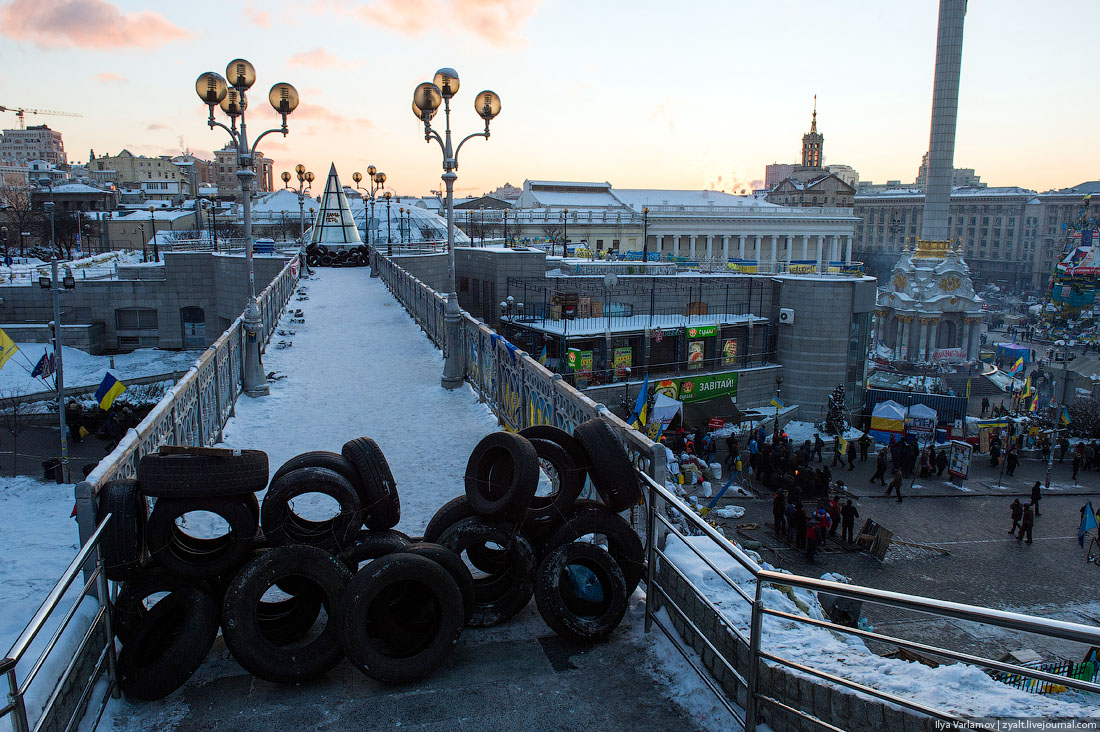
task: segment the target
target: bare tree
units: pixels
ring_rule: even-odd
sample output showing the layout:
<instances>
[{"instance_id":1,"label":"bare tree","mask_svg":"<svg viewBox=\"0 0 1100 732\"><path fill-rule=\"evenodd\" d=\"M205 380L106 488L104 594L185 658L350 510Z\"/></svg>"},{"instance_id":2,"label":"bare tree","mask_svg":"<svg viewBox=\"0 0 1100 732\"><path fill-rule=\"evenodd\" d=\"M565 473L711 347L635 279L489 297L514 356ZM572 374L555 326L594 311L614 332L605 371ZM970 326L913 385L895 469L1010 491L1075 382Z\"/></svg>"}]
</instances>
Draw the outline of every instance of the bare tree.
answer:
<instances>
[{"instance_id":1,"label":"bare tree","mask_svg":"<svg viewBox=\"0 0 1100 732\"><path fill-rule=\"evenodd\" d=\"M563 241L564 231L564 226L560 223L547 221L541 228L543 234L554 244L556 244ZM553 247L549 253L553 253Z\"/></svg>"},{"instance_id":2,"label":"bare tree","mask_svg":"<svg viewBox=\"0 0 1100 732\"><path fill-rule=\"evenodd\" d=\"M20 186L0 186L0 219L9 227L8 236L9 245L18 237L21 257L25 255L24 233L32 232L37 221L41 219L41 212L34 209L32 205L31 188Z\"/></svg>"},{"instance_id":3,"label":"bare tree","mask_svg":"<svg viewBox=\"0 0 1100 732\"><path fill-rule=\"evenodd\" d=\"M12 474L17 475L18 439L21 434L31 427L32 403L23 400L26 394L26 389L13 388L0 391L0 428L11 437L12 467Z\"/></svg>"}]
</instances>

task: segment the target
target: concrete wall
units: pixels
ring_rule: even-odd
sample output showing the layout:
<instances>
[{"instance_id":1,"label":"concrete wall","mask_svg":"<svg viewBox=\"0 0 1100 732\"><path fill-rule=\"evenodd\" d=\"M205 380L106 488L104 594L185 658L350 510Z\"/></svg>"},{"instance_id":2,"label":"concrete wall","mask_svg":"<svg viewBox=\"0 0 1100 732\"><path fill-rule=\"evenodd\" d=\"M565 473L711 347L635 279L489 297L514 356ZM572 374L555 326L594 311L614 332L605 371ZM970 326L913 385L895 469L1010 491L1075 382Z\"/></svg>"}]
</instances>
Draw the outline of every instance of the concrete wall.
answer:
<instances>
[{"instance_id":1,"label":"concrete wall","mask_svg":"<svg viewBox=\"0 0 1100 732\"><path fill-rule=\"evenodd\" d=\"M843 688L820 683L811 677L794 673L784 667L771 665L761 660L758 664L758 692L850 732L880 732L885 729L900 732L932 732L938 728L934 719L860 696ZM657 571L658 580L674 602L701 632L697 633L673 607L667 607L674 631L699 654L702 664L727 695L744 709L747 697L746 689L706 645L703 639L704 635L742 677L747 679L750 661L748 646L729 629L727 622L715 613L664 562L660 562ZM820 727L766 703L760 703L761 718L776 732L819 732ZM767 649L766 641L761 648Z\"/></svg>"},{"instance_id":2,"label":"concrete wall","mask_svg":"<svg viewBox=\"0 0 1100 732\"><path fill-rule=\"evenodd\" d=\"M455 248L457 286L460 306L476 318L481 318L495 327L500 313L499 304L509 293L520 302L523 295L508 288L508 278L519 279L544 280L545 262L545 253L537 249L496 247L492 248ZM478 291L474 292L475 284Z\"/></svg>"},{"instance_id":3,"label":"concrete wall","mask_svg":"<svg viewBox=\"0 0 1100 732\"><path fill-rule=\"evenodd\" d=\"M102 350L119 350L116 310L123 308L144 308L157 310L157 329L130 331L124 335L158 336L160 348L183 348L181 307L199 307L203 309L206 321L205 335L206 345L211 344L244 309L248 291L246 262L243 256L195 252L164 253L162 265L141 265L142 279L78 281L75 289L67 291L61 296L63 322L79 324L98 324L102 329ZM52 321L52 293L35 286L8 286L0 288L0 322L31 324L43 324ZM257 295L278 275L287 260L283 255L254 257ZM64 340L67 345L79 345Z\"/></svg>"},{"instance_id":4,"label":"concrete wall","mask_svg":"<svg viewBox=\"0 0 1100 732\"><path fill-rule=\"evenodd\" d=\"M105 346L105 330L103 322L75 325L67 325L62 323L62 341L64 345L74 347L91 354L96 355L103 353ZM23 324L4 324L0 326L12 340L18 343L40 343L47 344L52 342L53 330L48 324L27 325ZM28 352L27 356L35 363L38 359L34 354Z\"/></svg>"},{"instance_id":5,"label":"concrete wall","mask_svg":"<svg viewBox=\"0 0 1100 732\"><path fill-rule=\"evenodd\" d=\"M393 262L432 288L441 293L447 293L448 280L449 258L447 254L407 255L395 255L391 258Z\"/></svg>"}]
</instances>

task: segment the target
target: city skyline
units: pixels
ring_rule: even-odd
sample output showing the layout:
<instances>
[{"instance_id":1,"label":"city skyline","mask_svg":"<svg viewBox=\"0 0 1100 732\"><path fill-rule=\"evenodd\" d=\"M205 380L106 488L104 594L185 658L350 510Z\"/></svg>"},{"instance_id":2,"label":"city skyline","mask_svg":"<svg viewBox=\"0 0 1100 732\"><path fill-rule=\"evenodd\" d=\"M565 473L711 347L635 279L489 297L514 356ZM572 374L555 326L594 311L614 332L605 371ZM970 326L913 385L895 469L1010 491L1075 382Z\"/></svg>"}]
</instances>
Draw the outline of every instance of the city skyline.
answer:
<instances>
[{"instance_id":1,"label":"city skyline","mask_svg":"<svg viewBox=\"0 0 1100 732\"><path fill-rule=\"evenodd\" d=\"M216 34L193 19L210 17L201 1L183 9L101 0L13 0L0 4L0 56L21 74L8 73L4 105L81 113L81 119L26 115L28 124L47 124L63 133L70 162L129 149L138 155L176 154L186 147L206 158L225 138L205 126L205 109L193 95L194 78L240 55L257 65L258 79L251 96L250 133L277 120L266 103L267 88L284 80L298 87L303 104L290 118L290 136L266 138L262 147L281 173L300 161L320 175L332 160L348 186L352 172L373 163L388 174L387 186L402 194L422 195L439 188L440 157L408 109L414 86L443 65L457 68L463 86L454 101L453 130L459 138L482 128L471 107L475 92L488 87L502 96L503 112L493 123L490 141L472 140L460 157L458 196L525 179L608 180L618 187L713 188L737 193L761 186L765 164L796 162L802 134L809 128L813 94L818 95L818 126L824 137L825 164L851 164L864 180L912 182L927 146L937 3L887 8L855 0L823 7L798 4L696 3L655 24L652 4L595 7L530 0L453 0L430 8L446 34L431 26L426 3L391 0L360 4L311 3L304 10L285 2L223 9ZM1042 191L1096 178L1096 157L1083 142L1100 105L1093 95L1081 95L1073 69L1087 69L1086 49L1063 42L1064 29L1097 20L1100 10L1086 2L1048 2L1039 14L1022 1L970 4L967 16L955 165L974 168L988 185L1018 185ZM14 115L6 115L4 128L17 127Z\"/></svg>"}]
</instances>

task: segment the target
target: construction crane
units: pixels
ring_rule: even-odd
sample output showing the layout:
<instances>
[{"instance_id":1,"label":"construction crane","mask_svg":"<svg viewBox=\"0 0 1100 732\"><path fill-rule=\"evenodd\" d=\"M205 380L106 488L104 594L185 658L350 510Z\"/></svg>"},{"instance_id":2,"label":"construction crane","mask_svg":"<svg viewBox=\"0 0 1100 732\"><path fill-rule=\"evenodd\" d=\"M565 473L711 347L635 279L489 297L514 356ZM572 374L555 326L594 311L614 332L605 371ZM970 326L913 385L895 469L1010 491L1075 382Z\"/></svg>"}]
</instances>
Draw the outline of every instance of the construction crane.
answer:
<instances>
[{"instance_id":1,"label":"construction crane","mask_svg":"<svg viewBox=\"0 0 1100 732\"><path fill-rule=\"evenodd\" d=\"M82 117L82 114L59 111L8 107L0 105L0 112L5 112L9 111L15 113L19 122L19 127L21 130L25 129L25 113L44 115L75 117Z\"/></svg>"}]
</instances>

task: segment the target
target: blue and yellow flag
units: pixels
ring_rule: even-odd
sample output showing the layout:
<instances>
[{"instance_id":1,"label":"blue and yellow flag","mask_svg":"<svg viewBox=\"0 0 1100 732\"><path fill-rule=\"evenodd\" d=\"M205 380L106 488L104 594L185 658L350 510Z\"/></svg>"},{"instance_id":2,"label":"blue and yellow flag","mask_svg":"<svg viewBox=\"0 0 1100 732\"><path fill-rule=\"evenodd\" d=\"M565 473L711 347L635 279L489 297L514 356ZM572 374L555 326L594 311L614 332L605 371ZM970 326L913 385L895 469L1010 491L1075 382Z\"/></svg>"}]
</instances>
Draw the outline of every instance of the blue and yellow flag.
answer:
<instances>
[{"instance_id":1,"label":"blue and yellow flag","mask_svg":"<svg viewBox=\"0 0 1100 732\"><path fill-rule=\"evenodd\" d=\"M1061 411L1060 418L1064 425L1069 425L1071 421L1070 414L1069 416L1068 408L1063 406Z\"/></svg>"},{"instance_id":2,"label":"blue and yellow flag","mask_svg":"<svg viewBox=\"0 0 1100 732\"><path fill-rule=\"evenodd\" d=\"M770 405L776 407L780 409L785 408L785 404L782 400L777 397L773 397L770 402Z\"/></svg>"},{"instance_id":3,"label":"blue and yellow flag","mask_svg":"<svg viewBox=\"0 0 1100 732\"><path fill-rule=\"evenodd\" d=\"M1082 515L1082 520L1078 532L1078 540L1081 547L1084 547L1084 538L1089 530L1098 528L1098 524L1096 514L1092 506L1091 501L1088 501Z\"/></svg>"},{"instance_id":4,"label":"blue and yellow flag","mask_svg":"<svg viewBox=\"0 0 1100 732\"><path fill-rule=\"evenodd\" d=\"M966 398L969 399L971 395L971 375L968 370L968 378L966 384Z\"/></svg>"},{"instance_id":5,"label":"blue and yellow flag","mask_svg":"<svg viewBox=\"0 0 1100 732\"><path fill-rule=\"evenodd\" d=\"M646 374L634 407L630 422L631 426L638 430L643 430L647 424L648 410L648 374Z\"/></svg>"},{"instance_id":6,"label":"blue and yellow flag","mask_svg":"<svg viewBox=\"0 0 1100 732\"><path fill-rule=\"evenodd\" d=\"M1022 356L1017 359L1018 360L1014 363L1012 373L1014 374L1022 372L1024 368L1024 360Z\"/></svg>"},{"instance_id":7,"label":"blue and yellow flag","mask_svg":"<svg viewBox=\"0 0 1100 732\"><path fill-rule=\"evenodd\" d=\"M1025 380L1022 395L1023 398L1029 398L1032 394L1032 388L1029 374Z\"/></svg>"},{"instance_id":8,"label":"blue and yellow flag","mask_svg":"<svg viewBox=\"0 0 1100 732\"><path fill-rule=\"evenodd\" d=\"M117 379L111 374L108 371L96 392L95 397L98 402L101 409L105 411L109 410L115 400L126 388L125 384Z\"/></svg>"},{"instance_id":9,"label":"blue and yellow flag","mask_svg":"<svg viewBox=\"0 0 1100 732\"><path fill-rule=\"evenodd\" d=\"M13 355L19 349L9 336L0 328L0 370Z\"/></svg>"},{"instance_id":10,"label":"blue and yellow flag","mask_svg":"<svg viewBox=\"0 0 1100 732\"><path fill-rule=\"evenodd\" d=\"M544 346L540 355L537 360L541 365L545 365L547 360L548 353L547 349L547 345L544 344Z\"/></svg>"}]
</instances>

